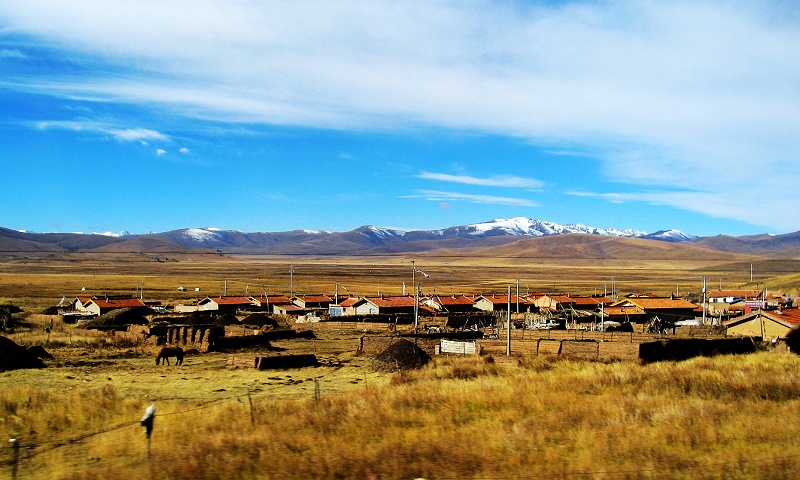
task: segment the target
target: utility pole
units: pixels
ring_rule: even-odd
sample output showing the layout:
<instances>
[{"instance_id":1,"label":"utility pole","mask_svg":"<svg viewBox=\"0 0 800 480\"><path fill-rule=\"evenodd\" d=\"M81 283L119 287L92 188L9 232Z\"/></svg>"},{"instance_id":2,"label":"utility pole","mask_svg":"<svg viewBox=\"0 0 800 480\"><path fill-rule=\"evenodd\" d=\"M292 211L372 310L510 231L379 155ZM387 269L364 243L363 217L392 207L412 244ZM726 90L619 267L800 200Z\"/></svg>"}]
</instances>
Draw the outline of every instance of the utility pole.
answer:
<instances>
[{"instance_id":1,"label":"utility pole","mask_svg":"<svg viewBox=\"0 0 800 480\"><path fill-rule=\"evenodd\" d=\"M703 280L703 287L702 291L703 295L703 303L702 322L704 326L706 323L706 311L707 307L706 302L706 278L704 275Z\"/></svg>"},{"instance_id":2,"label":"utility pole","mask_svg":"<svg viewBox=\"0 0 800 480\"><path fill-rule=\"evenodd\" d=\"M20 448L18 440L16 438L12 438L8 440L13 450L13 460L11 476L11 480L16 480L17 478L19 458L19 448Z\"/></svg>"},{"instance_id":3,"label":"utility pole","mask_svg":"<svg viewBox=\"0 0 800 480\"><path fill-rule=\"evenodd\" d=\"M507 317L507 339L506 352L506 356L511 356L511 320L510 316L511 310L511 300L510 302L511 294L511 285L508 288L508 294Z\"/></svg>"},{"instance_id":4,"label":"utility pole","mask_svg":"<svg viewBox=\"0 0 800 480\"><path fill-rule=\"evenodd\" d=\"M518 314L520 313L519 308L519 290L520 286L519 283L519 279L516 279L516 313Z\"/></svg>"},{"instance_id":5,"label":"utility pole","mask_svg":"<svg viewBox=\"0 0 800 480\"><path fill-rule=\"evenodd\" d=\"M293 264L291 264L289 265L290 269L290 297L294 296L293 295Z\"/></svg>"},{"instance_id":6,"label":"utility pole","mask_svg":"<svg viewBox=\"0 0 800 480\"><path fill-rule=\"evenodd\" d=\"M227 279L224 279L224 285L223 296L227 296Z\"/></svg>"}]
</instances>

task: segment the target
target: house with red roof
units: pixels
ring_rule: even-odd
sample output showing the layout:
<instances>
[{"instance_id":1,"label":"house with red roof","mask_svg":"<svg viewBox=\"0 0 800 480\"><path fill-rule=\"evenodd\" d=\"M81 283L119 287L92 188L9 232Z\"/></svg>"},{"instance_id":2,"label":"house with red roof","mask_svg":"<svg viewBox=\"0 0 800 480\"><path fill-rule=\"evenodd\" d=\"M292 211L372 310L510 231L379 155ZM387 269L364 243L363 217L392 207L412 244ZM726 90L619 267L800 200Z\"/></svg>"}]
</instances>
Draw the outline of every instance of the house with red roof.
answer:
<instances>
[{"instance_id":1,"label":"house with red roof","mask_svg":"<svg viewBox=\"0 0 800 480\"><path fill-rule=\"evenodd\" d=\"M294 305L291 299L284 295L268 295L264 296L252 297L252 300L257 309L270 313L276 313L274 308L289 305Z\"/></svg>"},{"instance_id":2,"label":"house with red roof","mask_svg":"<svg viewBox=\"0 0 800 480\"><path fill-rule=\"evenodd\" d=\"M198 311L210 311L233 312L240 310L248 310L257 307L253 297L245 296L221 296L219 297L207 297L199 302L198 301L197 308Z\"/></svg>"},{"instance_id":3,"label":"house with red roof","mask_svg":"<svg viewBox=\"0 0 800 480\"><path fill-rule=\"evenodd\" d=\"M504 312L508 310L508 305L510 300L511 312L515 312L519 304L519 312L530 312L538 310L533 302L523 297L519 297L515 295L481 295L475 302L475 308L485 311L491 312L502 311Z\"/></svg>"},{"instance_id":4,"label":"house with red roof","mask_svg":"<svg viewBox=\"0 0 800 480\"><path fill-rule=\"evenodd\" d=\"M393 296L391 297L367 297L360 299L353 304L353 308L356 315L400 314L408 314L413 315L418 301L412 296ZM427 307L424 311L430 311ZM420 306L420 311L424 308Z\"/></svg>"},{"instance_id":5,"label":"house with red roof","mask_svg":"<svg viewBox=\"0 0 800 480\"><path fill-rule=\"evenodd\" d=\"M760 310L756 312L738 317L723 323L726 328L729 335L760 337L765 340L781 338L785 337L789 330L794 327L800 325L800 309L796 308L784 308L775 310Z\"/></svg>"},{"instance_id":6,"label":"house with red roof","mask_svg":"<svg viewBox=\"0 0 800 480\"><path fill-rule=\"evenodd\" d=\"M302 295L300 296L296 296L292 298L292 303L303 309L326 310L334 302L333 298L326 295Z\"/></svg>"},{"instance_id":7,"label":"house with red roof","mask_svg":"<svg viewBox=\"0 0 800 480\"><path fill-rule=\"evenodd\" d=\"M135 298L119 298L105 297L103 298L93 298L84 304L84 311L88 312L95 315L102 315L111 311L124 308L138 308L145 309L149 308L139 299Z\"/></svg>"},{"instance_id":8,"label":"house with red roof","mask_svg":"<svg viewBox=\"0 0 800 480\"><path fill-rule=\"evenodd\" d=\"M716 290L709 292L707 298L709 303L723 303L732 304L741 301L748 301L762 299L763 292L760 290Z\"/></svg>"},{"instance_id":9,"label":"house with red roof","mask_svg":"<svg viewBox=\"0 0 800 480\"><path fill-rule=\"evenodd\" d=\"M436 311L440 312L459 313L472 312L476 311L475 302L474 300L463 295L442 296L434 295L433 296L427 297L421 300L422 304Z\"/></svg>"},{"instance_id":10,"label":"house with red roof","mask_svg":"<svg viewBox=\"0 0 800 480\"><path fill-rule=\"evenodd\" d=\"M648 322L658 316L661 320L674 323L683 320L693 319L702 314L702 308L695 304L686 300L669 297L635 297L633 298L626 298L611 304L610 307L636 307L640 309L644 312L644 321Z\"/></svg>"},{"instance_id":11,"label":"house with red roof","mask_svg":"<svg viewBox=\"0 0 800 480\"><path fill-rule=\"evenodd\" d=\"M350 297L344 298L344 297L340 299L339 303L333 303L329 305L328 310L330 316L333 317L342 316L355 315L355 311L354 306L356 302L360 299L356 297Z\"/></svg>"}]
</instances>

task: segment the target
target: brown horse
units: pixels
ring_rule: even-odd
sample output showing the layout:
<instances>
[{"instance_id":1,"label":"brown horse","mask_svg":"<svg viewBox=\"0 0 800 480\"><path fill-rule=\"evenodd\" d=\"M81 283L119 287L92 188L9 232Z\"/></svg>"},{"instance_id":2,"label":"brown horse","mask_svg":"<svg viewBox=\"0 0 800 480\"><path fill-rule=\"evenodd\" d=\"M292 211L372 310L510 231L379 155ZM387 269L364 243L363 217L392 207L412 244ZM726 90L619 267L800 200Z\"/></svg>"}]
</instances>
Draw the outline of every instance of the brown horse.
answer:
<instances>
[{"instance_id":1,"label":"brown horse","mask_svg":"<svg viewBox=\"0 0 800 480\"><path fill-rule=\"evenodd\" d=\"M184 351L179 347L163 347L159 352L156 358L156 365L161 364L162 359L170 366L169 357L176 357L176 365L182 365L184 356Z\"/></svg>"}]
</instances>

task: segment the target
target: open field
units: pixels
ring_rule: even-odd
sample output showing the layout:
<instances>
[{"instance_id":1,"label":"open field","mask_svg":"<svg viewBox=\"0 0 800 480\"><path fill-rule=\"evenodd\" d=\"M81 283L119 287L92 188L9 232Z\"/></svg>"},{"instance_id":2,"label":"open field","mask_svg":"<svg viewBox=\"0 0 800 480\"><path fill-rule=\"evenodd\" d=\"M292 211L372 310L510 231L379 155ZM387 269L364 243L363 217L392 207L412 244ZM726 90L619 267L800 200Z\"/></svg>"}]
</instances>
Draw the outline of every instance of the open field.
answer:
<instances>
[{"instance_id":1,"label":"open field","mask_svg":"<svg viewBox=\"0 0 800 480\"><path fill-rule=\"evenodd\" d=\"M503 293L519 279L521 291L552 293L593 294L611 290L612 284L622 293L640 291L666 295L702 292L702 277L707 277L709 288L740 288L761 286L795 295L800 289L800 277L794 274L800 267L794 260L776 261L755 257L749 262L720 253L720 260L654 260L575 258L530 258L434 255L354 257L315 257L233 256L207 253L166 255L125 253L121 254L75 253L42 258L14 259L0 264L0 301L11 301L35 311L58 302L62 296L136 294L142 289L145 299L167 303L190 302L209 295L278 294L334 293L338 283L340 294L368 295L401 293L404 283L408 292L412 290L411 262L431 276L420 280L422 292L443 294L478 293ZM755 272L751 281L750 264ZM177 291L182 285L187 291Z\"/></svg>"},{"instance_id":2,"label":"open field","mask_svg":"<svg viewBox=\"0 0 800 480\"><path fill-rule=\"evenodd\" d=\"M270 347L289 353L315 353L324 366L278 371L226 367L231 357L268 354L259 350L188 355L183 366L154 366L155 347L112 334L89 332L57 323L50 333L43 330L51 317L27 315L76 295L133 293L143 284L144 299L172 303L222 294L227 282L228 294L333 292L338 282L342 294L400 293L403 281L411 288L411 260L432 277L423 280L422 290L446 293L502 293L519 278L522 289L592 294L614 281L619 291L700 292L702 275L731 288L750 283L748 261L622 261L402 256L354 258L312 257L232 257L213 254L158 257L136 254L96 255L72 254L46 259L18 259L0 264L0 301L22 306L28 327L18 329L8 337L22 345L43 345L54 357L43 370L19 370L0 373L0 437L20 439L19 478L416 478L791 478L800 464L787 450L800 431L792 418L800 403L800 357L775 352L656 364L585 362L524 354L539 340L523 336L513 347L521 356L508 363L502 355L502 341L488 342L488 356L465 358L440 358L417 373L381 374L370 369L370 358L355 355L361 331L329 324L318 330L317 339L272 341ZM779 261L771 271L757 269L753 283L796 291L800 280ZM149 461L139 417L150 403L158 405ZM14 456L10 447L0 448L0 476L11 471Z\"/></svg>"}]
</instances>

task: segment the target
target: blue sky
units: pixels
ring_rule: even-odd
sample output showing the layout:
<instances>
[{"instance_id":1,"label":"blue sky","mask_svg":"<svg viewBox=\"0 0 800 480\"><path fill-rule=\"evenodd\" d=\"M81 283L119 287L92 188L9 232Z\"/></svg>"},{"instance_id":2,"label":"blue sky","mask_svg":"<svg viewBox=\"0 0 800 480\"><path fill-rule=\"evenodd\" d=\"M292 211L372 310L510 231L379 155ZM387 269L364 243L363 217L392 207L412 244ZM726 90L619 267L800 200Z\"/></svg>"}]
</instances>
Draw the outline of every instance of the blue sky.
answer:
<instances>
[{"instance_id":1,"label":"blue sky","mask_svg":"<svg viewBox=\"0 0 800 480\"><path fill-rule=\"evenodd\" d=\"M0 226L32 231L144 233L190 227L212 227L250 231L309 229L347 231L366 224L408 229L431 229L520 216L556 222L649 231L674 228L696 235L782 233L800 230L798 175L800 167L800 22L792 2L518 2L512 1L302 2L6 0L0 3L0 192Z\"/></svg>"}]
</instances>

